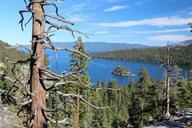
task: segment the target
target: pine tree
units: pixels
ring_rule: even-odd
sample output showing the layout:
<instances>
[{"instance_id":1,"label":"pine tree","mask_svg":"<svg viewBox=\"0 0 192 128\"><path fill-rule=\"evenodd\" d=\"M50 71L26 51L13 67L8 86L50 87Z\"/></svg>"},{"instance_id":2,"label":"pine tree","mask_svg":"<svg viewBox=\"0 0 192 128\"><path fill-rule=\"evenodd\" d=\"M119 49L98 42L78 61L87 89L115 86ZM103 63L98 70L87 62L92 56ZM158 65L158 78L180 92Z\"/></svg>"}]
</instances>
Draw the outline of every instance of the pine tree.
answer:
<instances>
[{"instance_id":1,"label":"pine tree","mask_svg":"<svg viewBox=\"0 0 192 128\"><path fill-rule=\"evenodd\" d=\"M182 71L183 70L176 65L175 64L172 68L171 66L171 78L172 82L176 84L183 79L183 77L181 73Z\"/></svg>"},{"instance_id":2,"label":"pine tree","mask_svg":"<svg viewBox=\"0 0 192 128\"><path fill-rule=\"evenodd\" d=\"M178 91L177 89L178 93L177 94L179 98L178 105L180 110L184 110L183 109L192 107L192 99L191 97L192 83L189 81L182 80L184 81L180 81L177 86L178 86Z\"/></svg>"},{"instance_id":3,"label":"pine tree","mask_svg":"<svg viewBox=\"0 0 192 128\"><path fill-rule=\"evenodd\" d=\"M79 74L75 74L77 75L75 76L79 78L81 82L74 86L77 86L72 89L75 91L80 95L86 95L87 99L88 97L90 101L91 100L91 96L90 91L89 91L81 84L84 84L91 87L92 86L89 77L85 71L88 67L87 60L88 59L80 54L76 53L72 53L71 56L72 60L71 61L70 69L69 70L73 72L80 72ZM81 102L80 98L78 96L76 100L77 102L76 107L77 105L76 112L77 113L74 113L76 117L75 119L78 126L79 125L81 127L90 126L91 120L89 117L91 117L92 113L90 108L85 103ZM84 55L88 55L81 37L78 37L78 38L75 45L73 46L73 50L74 49L84 54Z\"/></svg>"},{"instance_id":4,"label":"pine tree","mask_svg":"<svg viewBox=\"0 0 192 128\"><path fill-rule=\"evenodd\" d=\"M131 102L129 106L129 110L128 110L130 118L129 119L130 124L137 128L139 127L140 120L141 110L140 103L139 98L140 100L140 95L139 88L137 82L133 81L133 83L132 81L129 87L130 99Z\"/></svg>"},{"instance_id":5,"label":"pine tree","mask_svg":"<svg viewBox=\"0 0 192 128\"><path fill-rule=\"evenodd\" d=\"M71 59L70 71L83 71L81 72L85 73L84 69L88 68L87 62L87 58L83 56L80 54L76 53L72 53L71 55L72 61ZM87 50L86 52L85 47L81 37L78 37L78 38L75 45L73 47L74 49L86 55L88 55Z\"/></svg>"},{"instance_id":6,"label":"pine tree","mask_svg":"<svg viewBox=\"0 0 192 128\"><path fill-rule=\"evenodd\" d=\"M143 127L145 123L145 120L147 120L148 116L145 109L146 109L146 104L148 104L149 100L148 102L149 98L148 100L149 94L148 96L149 88L152 87L153 83L152 79L148 72L145 68L143 68L140 70L139 77L140 77L139 81L140 97L140 103L141 107L140 105L141 110L140 125L140 127Z\"/></svg>"}]
</instances>

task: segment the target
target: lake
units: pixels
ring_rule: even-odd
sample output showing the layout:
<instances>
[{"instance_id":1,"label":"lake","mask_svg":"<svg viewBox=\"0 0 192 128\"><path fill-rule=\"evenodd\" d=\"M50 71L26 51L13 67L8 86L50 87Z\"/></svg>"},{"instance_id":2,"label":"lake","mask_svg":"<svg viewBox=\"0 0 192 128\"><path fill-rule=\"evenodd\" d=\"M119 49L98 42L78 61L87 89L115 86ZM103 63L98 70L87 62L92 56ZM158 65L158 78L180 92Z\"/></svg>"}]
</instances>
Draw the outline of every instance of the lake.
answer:
<instances>
[{"instance_id":1,"label":"lake","mask_svg":"<svg viewBox=\"0 0 192 128\"><path fill-rule=\"evenodd\" d=\"M156 81L164 78L165 74L165 69L163 69L160 65L149 63L138 62L128 61L119 61L109 60L97 59L93 59L91 63L90 60L88 63L89 67L87 70L92 82L95 83L98 81L104 82L108 82L111 80L115 80L121 85L126 85L130 83L130 81L134 80L138 80L138 74L141 68L146 68L151 76ZM57 52L59 63L58 67L60 68L58 70L57 65L53 51L47 50L46 53L48 55L49 61L49 65L51 70L55 72L63 72L67 70L69 68L70 64L70 56L69 58L70 53L62 51ZM110 72L119 65L127 67L129 71L136 75L132 77L122 77L115 75L114 75Z\"/></svg>"}]
</instances>

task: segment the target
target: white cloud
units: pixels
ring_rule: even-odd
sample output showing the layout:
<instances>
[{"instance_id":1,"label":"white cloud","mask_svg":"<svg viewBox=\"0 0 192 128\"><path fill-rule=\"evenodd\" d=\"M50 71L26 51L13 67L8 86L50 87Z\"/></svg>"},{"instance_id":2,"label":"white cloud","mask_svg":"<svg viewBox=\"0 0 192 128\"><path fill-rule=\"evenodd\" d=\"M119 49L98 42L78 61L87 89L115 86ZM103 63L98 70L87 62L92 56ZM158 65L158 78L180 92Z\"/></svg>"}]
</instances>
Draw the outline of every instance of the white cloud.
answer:
<instances>
[{"instance_id":1,"label":"white cloud","mask_svg":"<svg viewBox=\"0 0 192 128\"><path fill-rule=\"evenodd\" d=\"M117 6L119 5L108 8L103 11L108 12L109 12L121 10L128 8L130 6Z\"/></svg>"},{"instance_id":2,"label":"white cloud","mask_svg":"<svg viewBox=\"0 0 192 128\"><path fill-rule=\"evenodd\" d=\"M150 40L163 41L178 42L184 41L187 40L192 39L192 37L191 36L179 35L159 35L155 36L149 37Z\"/></svg>"},{"instance_id":3,"label":"white cloud","mask_svg":"<svg viewBox=\"0 0 192 128\"><path fill-rule=\"evenodd\" d=\"M144 31L130 31L129 33L143 34L149 34L154 33L152 34L157 33L166 33L179 32L189 32L190 30L190 28L183 28L179 29L172 29L158 30Z\"/></svg>"},{"instance_id":4,"label":"white cloud","mask_svg":"<svg viewBox=\"0 0 192 128\"><path fill-rule=\"evenodd\" d=\"M96 25L103 27L126 27L139 26L143 25L154 26L172 26L179 25L183 25L187 24L186 25L191 21L192 21L192 18L187 18L171 17L161 17L157 18L153 18L149 19L137 20L128 21L114 22L107 22L99 23Z\"/></svg>"}]
</instances>

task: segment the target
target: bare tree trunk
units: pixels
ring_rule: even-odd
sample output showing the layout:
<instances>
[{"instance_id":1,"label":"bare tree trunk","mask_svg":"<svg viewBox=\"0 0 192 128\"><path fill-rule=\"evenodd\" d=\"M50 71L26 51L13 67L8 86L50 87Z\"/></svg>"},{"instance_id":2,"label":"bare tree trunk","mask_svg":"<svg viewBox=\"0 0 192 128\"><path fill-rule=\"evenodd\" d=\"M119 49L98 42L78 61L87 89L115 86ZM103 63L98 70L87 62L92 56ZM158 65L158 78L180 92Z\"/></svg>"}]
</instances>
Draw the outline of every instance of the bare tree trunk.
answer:
<instances>
[{"instance_id":1,"label":"bare tree trunk","mask_svg":"<svg viewBox=\"0 0 192 128\"><path fill-rule=\"evenodd\" d=\"M79 94L79 90L78 88L78 92L77 103L77 113L76 117L77 115L76 123L77 127L75 128L80 128L79 118L80 116L80 99Z\"/></svg>"},{"instance_id":2,"label":"bare tree trunk","mask_svg":"<svg viewBox=\"0 0 192 128\"><path fill-rule=\"evenodd\" d=\"M165 108L164 119L169 119L171 115L170 114L170 109L169 111L170 105L170 57L169 53L170 49L167 45L167 60L166 75L165 87L166 91L165 89L166 93L166 103L165 101L166 105Z\"/></svg>"},{"instance_id":3,"label":"bare tree trunk","mask_svg":"<svg viewBox=\"0 0 192 128\"><path fill-rule=\"evenodd\" d=\"M143 97L142 99L141 106L141 110L142 112L140 125L140 126L138 127L143 128L144 124L143 120L143 116L144 104Z\"/></svg>"},{"instance_id":4,"label":"bare tree trunk","mask_svg":"<svg viewBox=\"0 0 192 128\"><path fill-rule=\"evenodd\" d=\"M33 16L32 33L32 47L33 53L32 57L31 66L30 65L31 70L30 87L31 91L35 96L32 97L31 114L29 118L30 118L30 120L31 126L33 122L33 128L47 128L48 126L47 127L46 113L45 114L42 110L42 106L44 108L46 108L46 98L45 91L43 88L43 81L40 79L41 75L39 71L39 68L43 68L44 66L44 49L43 45L44 41L40 41L41 39L41 35L43 35L45 30L45 22L44 11L40 3L34 3L33 8L34 12ZM30 124L28 124L28 127L31 127Z\"/></svg>"},{"instance_id":5,"label":"bare tree trunk","mask_svg":"<svg viewBox=\"0 0 192 128\"><path fill-rule=\"evenodd\" d=\"M144 124L143 119L144 105L144 87L142 87L142 91L141 94L142 92L141 103L141 117L140 126L138 127L143 128Z\"/></svg>"}]
</instances>

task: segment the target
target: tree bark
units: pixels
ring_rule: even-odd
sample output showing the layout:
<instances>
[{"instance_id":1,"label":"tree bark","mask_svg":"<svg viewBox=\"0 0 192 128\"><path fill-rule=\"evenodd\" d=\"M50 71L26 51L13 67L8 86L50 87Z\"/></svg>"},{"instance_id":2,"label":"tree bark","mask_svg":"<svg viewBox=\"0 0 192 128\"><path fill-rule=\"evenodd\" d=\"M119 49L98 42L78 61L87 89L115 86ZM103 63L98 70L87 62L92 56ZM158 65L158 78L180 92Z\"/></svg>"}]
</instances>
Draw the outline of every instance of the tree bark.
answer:
<instances>
[{"instance_id":1,"label":"tree bark","mask_svg":"<svg viewBox=\"0 0 192 128\"><path fill-rule=\"evenodd\" d=\"M166 75L165 87L166 91L165 89L166 93L166 99L165 104L166 102L165 110L164 119L169 119L171 115L170 114L170 109L169 111L170 105L170 57L169 53L170 49L171 48L167 47L167 60Z\"/></svg>"},{"instance_id":2,"label":"tree bark","mask_svg":"<svg viewBox=\"0 0 192 128\"><path fill-rule=\"evenodd\" d=\"M144 90L144 86L142 84L142 92L140 93L142 93L141 97L142 95L141 100L141 115L140 126L138 127L143 128L144 124L143 120L144 106L144 95L145 91Z\"/></svg>"},{"instance_id":3,"label":"tree bark","mask_svg":"<svg viewBox=\"0 0 192 128\"><path fill-rule=\"evenodd\" d=\"M76 124L76 128L80 128L80 123L79 122L80 118L79 120L80 116L80 99L79 94L79 90L78 88L78 92L77 103L77 113L76 117L77 115Z\"/></svg>"},{"instance_id":4,"label":"tree bark","mask_svg":"<svg viewBox=\"0 0 192 128\"><path fill-rule=\"evenodd\" d=\"M33 128L45 128L49 127L47 126L46 113L42 111L42 107L45 108L46 108L46 93L42 85L44 84L42 80L40 79L41 75L39 69L44 67L44 49L43 45L44 41L40 41L41 39L41 35L43 35L45 30L45 22L44 11L42 5L39 3L34 3L33 6L34 13L33 15L32 34L32 47L33 53L32 55L30 68L31 68L30 88L31 92L36 96L31 97L32 99L31 109L31 113L29 119L31 120L28 122L32 123L33 121ZM30 124L28 124L28 127L30 127Z\"/></svg>"}]
</instances>

